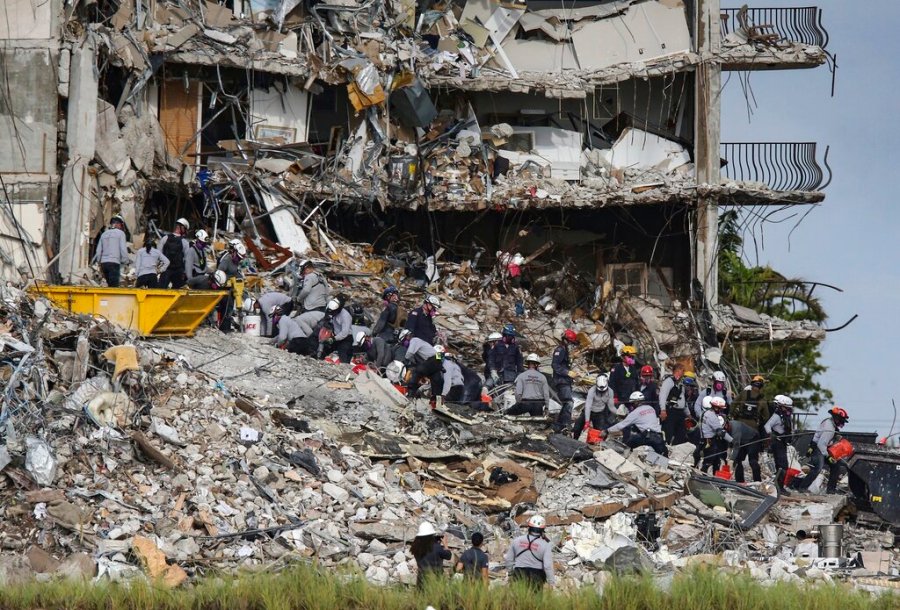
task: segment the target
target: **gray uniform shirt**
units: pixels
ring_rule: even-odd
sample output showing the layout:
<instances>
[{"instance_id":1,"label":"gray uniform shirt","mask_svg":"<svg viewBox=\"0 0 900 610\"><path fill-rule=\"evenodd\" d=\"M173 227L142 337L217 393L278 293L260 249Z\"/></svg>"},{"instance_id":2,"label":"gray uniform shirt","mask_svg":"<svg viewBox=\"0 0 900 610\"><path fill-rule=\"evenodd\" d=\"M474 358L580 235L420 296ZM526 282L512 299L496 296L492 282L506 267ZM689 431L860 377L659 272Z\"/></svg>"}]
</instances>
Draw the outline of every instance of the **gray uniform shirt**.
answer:
<instances>
[{"instance_id":1,"label":"gray uniform shirt","mask_svg":"<svg viewBox=\"0 0 900 610\"><path fill-rule=\"evenodd\" d=\"M137 251L135 262L135 270L138 277L165 271L168 267L170 263L169 259L163 255L159 249L155 248L151 248L150 252L144 247Z\"/></svg>"},{"instance_id":2,"label":"gray uniform shirt","mask_svg":"<svg viewBox=\"0 0 900 610\"><path fill-rule=\"evenodd\" d=\"M615 413L614 397L614 393L611 388L607 387L608 388L601 393L595 385L588 391L585 402L584 409L584 416L586 422L590 420L591 413L599 413L606 410L611 413Z\"/></svg>"},{"instance_id":3,"label":"gray uniform shirt","mask_svg":"<svg viewBox=\"0 0 900 610\"><path fill-rule=\"evenodd\" d=\"M701 437L704 439L708 439L716 437L719 430L723 429L722 423L719 417L713 409L708 409L702 414L701 421ZM726 432L723 438L728 442L732 442L732 437Z\"/></svg>"},{"instance_id":4,"label":"gray uniform shirt","mask_svg":"<svg viewBox=\"0 0 900 610\"><path fill-rule=\"evenodd\" d=\"M773 414L769 419L764 425L764 428L767 434L772 434L773 432L777 434L785 434L785 430L781 416L777 413L773 413Z\"/></svg>"},{"instance_id":5,"label":"gray uniform shirt","mask_svg":"<svg viewBox=\"0 0 900 610\"><path fill-rule=\"evenodd\" d=\"M276 339L276 344L280 344L296 338L303 338L307 336L295 320L287 316L282 316L279 322L279 332Z\"/></svg>"},{"instance_id":6,"label":"gray uniform shirt","mask_svg":"<svg viewBox=\"0 0 900 610\"><path fill-rule=\"evenodd\" d=\"M659 419L653 406L649 405L642 405L631 411L623 421L609 428L609 432L618 432L626 428L631 425L635 425L640 431L662 432Z\"/></svg>"},{"instance_id":7,"label":"gray uniform shirt","mask_svg":"<svg viewBox=\"0 0 900 610\"><path fill-rule=\"evenodd\" d=\"M124 265L130 262L130 258L128 254L125 233L120 229L112 227L105 230L100 237L92 263L113 263Z\"/></svg>"},{"instance_id":8,"label":"gray uniform shirt","mask_svg":"<svg viewBox=\"0 0 900 610\"><path fill-rule=\"evenodd\" d=\"M726 400L726 405L730 405L732 401L730 393L726 390L721 392L715 391L710 389L709 395L705 392L707 391L702 389L694 403L693 409L695 415L698 420L702 419L703 409L702 401L707 396L712 397L720 397Z\"/></svg>"},{"instance_id":9,"label":"gray uniform shirt","mask_svg":"<svg viewBox=\"0 0 900 610\"><path fill-rule=\"evenodd\" d=\"M542 400L547 404L550 399L549 385L545 376L535 369L528 369L517 376L515 382L515 394L516 402L520 402L523 400Z\"/></svg>"},{"instance_id":10,"label":"gray uniform shirt","mask_svg":"<svg viewBox=\"0 0 900 610\"><path fill-rule=\"evenodd\" d=\"M433 346L419 338L415 337L410 340L408 347L407 345L405 360L408 362L421 362L435 356L436 352Z\"/></svg>"},{"instance_id":11,"label":"gray uniform shirt","mask_svg":"<svg viewBox=\"0 0 900 610\"><path fill-rule=\"evenodd\" d=\"M313 272L303 276L302 287L297 295L297 299L305 311L324 307L327 304L329 292L328 286L318 273Z\"/></svg>"},{"instance_id":12,"label":"gray uniform shirt","mask_svg":"<svg viewBox=\"0 0 900 610\"><path fill-rule=\"evenodd\" d=\"M260 295L257 301L263 314L268 317L272 308L277 305L283 305L291 301L290 297L288 295L278 292L269 292Z\"/></svg>"},{"instance_id":13,"label":"gray uniform shirt","mask_svg":"<svg viewBox=\"0 0 900 610\"><path fill-rule=\"evenodd\" d=\"M193 246L189 246L185 255L185 269L186 277L190 279L195 276L205 273L207 265L207 261L205 251L201 252Z\"/></svg>"},{"instance_id":14,"label":"gray uniform shirt","mask_svg":"<svg viewBox=\"0 0 900 610\"><path fill-rule=\"evenodd\" d=\"M555 577L551 545L545 539L531 535L521 535L513 540L505 555L506 568L510 572L516 568L542 569L546 575L548 584L555 585Z\"/></svg>"},{"instance_id":15,"label":"gray uniform shirt","mask_svg":"<svg viewBox=\"0 0 900 610\"><path fill-rule=\"evenodd\" d=\"M230 254L226 251L220 258L216 269L224 272L228 278L241 278L243 277L238 263L235 262Z\"/></svg>"},{"instance_id":16,"label":"gray uniform shirt","mask_svg":"<svg viewBox=\"0 0 900 610\"><path fill-rule=\"evenodd\" d=\"M827 449L832 444L836 431L835 425L832 419L829 418L822 421L813 437L812 442L816 444L821 454L827 456Z\"/></svg>"},{"instance_id":17,"label":"gray uniform shirt","mask_svg":"<svg viewBox=\"0 0 900 610\"><path fill-rule=\"evenodd\" d=\"M667 405L669 394L672 392L676 385L675 379L671 376L667 376L663 381L660 387L659 394L659 404L660 412L665 412L668 407L684 410L686 409L683 385L681 395L674 405Z\"/></svg>"},{"instance_id":18,"label":"gray uniform shirt","mask_svg":"<svg viewBox=\"0 0 900 610\"><path fill-rule=\"evenodd\" d=\"M347 310L342 308L337 314L333 316L332 321L335 341L340 341L350 336L352 329L352 316Z\"/></svg>"},{"instance_id":19,"label":"gray uniform shirt","mask_svg":"<svg viewBox=\"0 0 900 610\"><path fill-rule=\"evenodd\" d=\"M442 395L447 395L453 386L460 386L464 385L464 379L459 365L448 359L443 359L443 386Z\"/></svg>"}]
</instances>

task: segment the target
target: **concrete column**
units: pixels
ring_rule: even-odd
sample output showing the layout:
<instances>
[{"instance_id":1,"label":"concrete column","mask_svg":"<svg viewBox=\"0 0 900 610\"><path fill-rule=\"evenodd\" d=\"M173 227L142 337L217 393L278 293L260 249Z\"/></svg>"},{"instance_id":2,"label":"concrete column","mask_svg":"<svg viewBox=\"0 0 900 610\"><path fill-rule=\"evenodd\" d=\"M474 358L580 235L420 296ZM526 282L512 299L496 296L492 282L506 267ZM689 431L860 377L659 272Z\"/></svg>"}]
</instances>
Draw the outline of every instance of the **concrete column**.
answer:
<instances>
[{"instance_id":1,"label":"concrete column","mask_svg":"<svg viewBox=\"0 0 900 610\"><path fill-rule=\"evenodd\" d=\"M695 159L697 184L718 185L720 180L720 128L721 108L720 99L722 67L719 58L721 46L720 0L696 0L695 40L696 50L703 59L696 69L695 98ZM717 249L718 213L716 198L698 197L696 211L696 243L694 257L694 277L702 284L707 304L712 305L717 302Z\"/></svg>"},{"instance_id":2,"label":"concrete column","mask_svg":"<svg viewBox=\"0 0 900 610\"><path fill-rule=\"evenodd\" d=\"M96 64L97 48L93 36L89 34L81 46L73 50L70 68L66 142L69 157L62 177L59 269L63 282L67 283L89 265L90 216L92 201L92 178L88 171L88 165L94 157L97 115L98 83Z\"/></svg>"}]
</instances>

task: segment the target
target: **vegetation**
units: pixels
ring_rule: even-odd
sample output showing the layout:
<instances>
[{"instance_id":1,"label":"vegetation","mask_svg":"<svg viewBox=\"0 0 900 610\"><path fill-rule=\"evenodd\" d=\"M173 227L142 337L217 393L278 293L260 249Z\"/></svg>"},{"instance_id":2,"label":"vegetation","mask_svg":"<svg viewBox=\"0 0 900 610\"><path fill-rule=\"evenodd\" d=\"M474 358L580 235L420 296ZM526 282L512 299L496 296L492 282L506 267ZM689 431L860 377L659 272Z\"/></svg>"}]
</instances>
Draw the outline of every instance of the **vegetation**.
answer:
<instances>
[{"instance_id":1,"label":"vegetation","mask_svg":"<svg viewBox=\"0 0 900 610\"><path fill-rule=\"evenodd\" d=\"M721 214L719 221L719 294L722 302L732 303L787 320L806 320L820 323L825 321L827 315L820 301L809 294L806 283L802 279L786 277L769 266L748 266L744 260L738 213L732 210ZM792 397L798 409L815 409L830 402L833 397L832 392L818 381L827 369L821 362L820 344L814 340L727 346L726 359L733 364L740 363L739 368L752 375L758 373L767 377L767 395L785 394Z\"/></svg>"},{"instance_id":2,"label":"vegetation","mask_svg":"<svg viewBox=\"0 0 900 610\"><path fill-rule=\"evenodd\" d=\"M337 609L422 610L429 605L437 609L540 610L596 609L619 610L795 610L838 608L845 610L886 610L900 608L900 596L877 596L839 585L801 585L781 583L767 588L743 574L727 574L706 568L677 576L666 589L658 587L650 577L624 577L611 579L600 594L594 589L585 588L569 592L546 590L538 594L521 587L497 586L489 589L479 584L445 580L429 582L424 589L372 586L359 576L340 576L307 567L296 567L280 573L247 574L238 578L224 577L209 578L173 592L138 582L127 585L61 582L39 583L0 589L0 610L29 610L41 608L63 608L79 610L106 610L110 608L188 610L259 610Z\"/></svg>"}]
</instances>

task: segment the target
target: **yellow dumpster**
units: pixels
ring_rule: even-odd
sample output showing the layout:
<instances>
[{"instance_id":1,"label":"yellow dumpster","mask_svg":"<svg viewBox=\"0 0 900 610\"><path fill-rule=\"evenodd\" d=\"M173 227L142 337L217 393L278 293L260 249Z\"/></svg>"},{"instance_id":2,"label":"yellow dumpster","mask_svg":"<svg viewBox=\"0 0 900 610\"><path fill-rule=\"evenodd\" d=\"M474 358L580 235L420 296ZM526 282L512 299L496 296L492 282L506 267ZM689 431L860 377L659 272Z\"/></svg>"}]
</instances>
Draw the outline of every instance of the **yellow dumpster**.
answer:
<instances>
[{"instance_id":1,"label":"yellow dumpster","mask_svg":"<svg viewBox=\"0 0 900 610\"><path fill-rule=\"evenodd\" d=\"M89 287L37 284L29 289L30 295L45 297L58 307L76 314L86 314L103 318L116 325L136 331L144 336L190 336L227 293L214 291Z\"/></svg>"}]
</instances>

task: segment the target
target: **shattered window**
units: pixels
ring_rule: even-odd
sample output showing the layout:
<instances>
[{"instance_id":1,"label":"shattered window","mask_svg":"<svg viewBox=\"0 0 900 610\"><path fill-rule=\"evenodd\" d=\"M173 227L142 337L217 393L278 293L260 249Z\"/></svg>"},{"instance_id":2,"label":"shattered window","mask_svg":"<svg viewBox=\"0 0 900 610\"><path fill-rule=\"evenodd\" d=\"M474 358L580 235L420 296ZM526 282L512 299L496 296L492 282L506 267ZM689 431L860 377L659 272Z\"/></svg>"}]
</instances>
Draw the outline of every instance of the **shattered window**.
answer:
<instances>
[{"instance_id":1,"label":"shattered window","mask_svg":"<svg viewBox=\"0 0 900 610\"><path fill-rule=\"evenodd\" d=\"M647 265L640 263L631 263L627 264L609 265L607 274L615 290L624 292L632 296L641 296L647 293Z\"/></svg>"}]
</instances>

